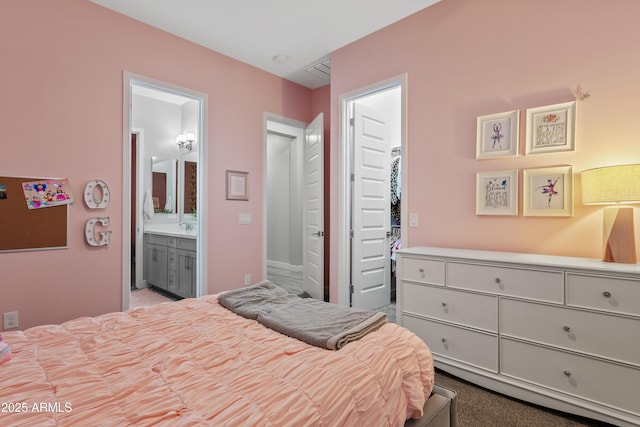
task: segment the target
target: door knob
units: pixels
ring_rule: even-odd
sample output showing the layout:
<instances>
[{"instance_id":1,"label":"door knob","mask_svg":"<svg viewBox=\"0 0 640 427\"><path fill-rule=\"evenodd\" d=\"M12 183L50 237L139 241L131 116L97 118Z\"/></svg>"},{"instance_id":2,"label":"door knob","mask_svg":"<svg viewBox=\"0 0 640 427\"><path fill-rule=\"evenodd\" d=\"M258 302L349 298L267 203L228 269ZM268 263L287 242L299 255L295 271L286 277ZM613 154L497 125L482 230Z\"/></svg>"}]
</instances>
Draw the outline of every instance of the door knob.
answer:
<instances>
[{"instance_id":1,"label":"door knob","mask_svg":"<svg viewBox=\"0 0 640 427\"><path fill-rule=\"evenodd\" d=\"M323 237L324 236L324 232L322 231L318 231L314 233L311 234L319 237Z\"/></svg>"}]
</instances>

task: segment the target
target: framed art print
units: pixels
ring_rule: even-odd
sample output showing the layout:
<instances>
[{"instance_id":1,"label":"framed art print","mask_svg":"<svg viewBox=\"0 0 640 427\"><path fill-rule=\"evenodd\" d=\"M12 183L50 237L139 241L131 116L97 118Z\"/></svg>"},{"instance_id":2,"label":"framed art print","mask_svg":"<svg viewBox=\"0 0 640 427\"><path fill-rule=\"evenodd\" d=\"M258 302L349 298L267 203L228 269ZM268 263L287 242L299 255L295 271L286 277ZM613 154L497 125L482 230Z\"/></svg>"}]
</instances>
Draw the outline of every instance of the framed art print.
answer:
<instances>
[{"instance_id":1,"label":"framed art print","mask_svg":"<svg viewBox=\"0 0 640 427\"><path fill-rule=\"evenodd\" d=\"M575 150L576 105L576 101L547 106L528 109L526 113L526 154L533 154Z\"/></svg>"},{"instance_id":2,"label":"framed art print","mask_svg":"<svg viewBox=\"0 0 640 427\"><path fill-rule=\"evenodd\" d=\"M248 201L248 172L244 172L228 170L226 172L226 200L235 200Z\"/></svg>"},{"instance_id":3,"label":"framed art print","mask_svg":"<svg viewBox=\"0 0 640 427\"><path fill-rule=\"evenodd\" d=\"M517 170L509 170L493 172L481 172L477 173L476 182L476 215L517 215L518 211L517 206L518 176L518 171Z\"/></svg>"},{"instance_id":4,"label":"framed art print","mask_svg":"<svg viewBox=\"0 0 640 427\"><path fill-rule=\"evenodd\" d=\"M523 215L528 216L573 216L573 177L572 166L561 166L557 167L553 167L530 169L523 170Z\"/></svg>"},{"instance_id":5,"label":"framed art print","mask_svg":"<svg viewBox=\"0 0 640 427\"><path fill-rule=\"evenodd\" d=\"M518 156L519 121L519 110L482 116L477 117L476 159L486 159L504 157Z\"/></svg>"}]
</instances>

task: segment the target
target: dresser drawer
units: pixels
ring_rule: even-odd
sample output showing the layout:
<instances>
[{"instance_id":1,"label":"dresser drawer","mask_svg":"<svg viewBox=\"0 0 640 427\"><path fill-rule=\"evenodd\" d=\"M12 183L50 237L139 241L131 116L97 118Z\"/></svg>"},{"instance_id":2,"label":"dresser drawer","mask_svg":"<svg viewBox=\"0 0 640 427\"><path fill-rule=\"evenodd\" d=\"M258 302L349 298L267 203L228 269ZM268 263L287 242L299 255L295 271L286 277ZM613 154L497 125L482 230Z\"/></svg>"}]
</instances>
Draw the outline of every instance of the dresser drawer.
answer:
<instances>
[{"instance_id":1,"label":"dresser drawer","mask_svg":"<svg viewBox=\"0 0 640 427\"><path fill-rule=\"evenodd\" d=\"M564 274L560 271L546 271L476 264L457 262L449 262L446 269L447 281L447 286L517 297L560 303L564 303Z\"/></svg>"},{"instance_id":2,"label":"dresser drawer","mask_svg":"<svg viewBox=\"0 0 640 427\"><path fill-rule=\"evenodd\" d=\"M451 359L498 373L498 340L496 335L479 332L408 316L403 316L403 326L415 333L427 344L437 360L439 356Z\"/></svg>"},{"instance_id":3,"label":"dresser drawer","mask_svg":"<svg viewBox=\"0 0 640 427\"><path fill-rule=\"evenodd\" d=\"M445 281L445 263L443 260L439 260L412 258L403 256L401 257L400 274L400 279L418 282L439 285L444 285Z\"/></svg>"},{"instance_id":4,"label":"dresser drawer","mask_svg":"<svg viewBox=\"0 0 640 427\"><path fill-rule=\"evenodd\" d=\"M191 251L196 251L196 246L197 242L196 239L177 239L177 243L176 248Z\"/></svg>"},{"instance_id":5,"label":"dresser drawer","mask_svg":"<svg viewBox=\"0 0 640 427\"><path fill-rule=\"evenodd\" d=\"M640 316L640 280L605 276L597 276L567 273L567 305L575 306L626 314Z\"/></svg>"},{"instance_id":6,"label":"dresser drawer","mask_svg":"<svg viewBox=\"0 0 640 427\"><path fill-rule=\"evenodd\" d=\"M500 304L501 308L500 327L501 334L584 352L629 363L640 365L640 341L637 336L640 332L640 319L636 319L599 313L506 299L502 299Z\"/></svg>"},{"instance_id":7,"label":"dresser drawer","mask_svg":"<svg viewBox=\"0 0 640 427\"><path fill-rule=\"evenodd\" d=\"M150 244L160 245L163 246L167 246L169 238L167 236L148 233L144 233L145 239L145 241Z\"/></svg>"},{"instance_id":8,"label":"dresser drawer","mask_svg":"<svg viewBox=\"0 0 640 427\"><path fill-rule=\"evenodd\" d=\"M629 411L635 414L640 414L640 401L636 392L637 386L640 382L640 369L631 368L626 366L604 362L596 359L502 338L501 343L501 373L516 378L544 387L598 402L615 408Z\"/></svg>"},{"instance_id":9,"label":"dresser drawer","mask_svg":"<svg viewBox=\"0 0 640 427\"><path fill-rule=\"evenodd\" d=\"M498 300L496 296L484 295L458 291L435 286L430 286L407 282L401 282L402 289L401 304L403 311L486 330L497 333L498 319Z\"/></svg>"}]
</instances>

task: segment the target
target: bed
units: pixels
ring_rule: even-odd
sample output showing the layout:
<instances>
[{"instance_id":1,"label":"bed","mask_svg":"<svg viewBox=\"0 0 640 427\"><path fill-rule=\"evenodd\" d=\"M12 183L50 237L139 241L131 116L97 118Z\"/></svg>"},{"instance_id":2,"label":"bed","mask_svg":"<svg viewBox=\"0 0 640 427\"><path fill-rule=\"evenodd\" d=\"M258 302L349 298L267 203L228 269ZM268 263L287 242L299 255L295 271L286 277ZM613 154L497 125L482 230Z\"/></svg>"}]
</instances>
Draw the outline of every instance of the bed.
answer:
<instances>
[{"instance_id":1,"label":"bed","mask_svg":"<svg viewBox=\"0 0 640 427\"><path fill-rule=\"evenodd\" d=\"M0 424L4 426L145 426L403 426L449 425L455 395L434 385L434 368L430 350L416 335L398 325L389 323L336 351L324 349L290 338L234 313L219 304L215 294L203 297L69 321L62 324L33 327L25 331L4 332L1 337L11 348L12 359L0 366Z\"/></svg>"}]
</instances>

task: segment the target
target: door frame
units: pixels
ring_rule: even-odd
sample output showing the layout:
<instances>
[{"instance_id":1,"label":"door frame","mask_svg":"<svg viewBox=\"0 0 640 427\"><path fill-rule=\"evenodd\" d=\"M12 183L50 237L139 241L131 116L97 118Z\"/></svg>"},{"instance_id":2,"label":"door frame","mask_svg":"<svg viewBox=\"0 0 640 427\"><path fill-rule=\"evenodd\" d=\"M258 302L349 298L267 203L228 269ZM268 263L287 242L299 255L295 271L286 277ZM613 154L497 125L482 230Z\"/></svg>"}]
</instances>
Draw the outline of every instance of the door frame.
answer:
<instances>
[{"instance_id":1,"label":"door frame","mask_svg":"<svg viewBox=\"0 0 640 427\"><path fill-rule=\"evenodd\" d=\"M123 145L123 177L122 198L123 202L122 221L122 311L130 309L131 252L130 242L131 222L131 135L133 131L131 119L131 108L132 102L131 85L136 84L160 91L178 94L196 100L199 104L199 120L198 139L199 145L198 162L199 162L197 182L206 183L208 174L207 156L208 148L207 140L208 132L207 114L208 106L208 97L206 93L199 92L123 70L123 131L122 135ZM207 247L207 215L198 215L197 247L196 296L201 296L206 294L208 288L206 255L205 251ZM203 185L199 185L197 189L197 199L200 206L208 206L206 192ZM138 225L137 237L142 233L141 223ZM138 194L138 206L139 204L140 194ZM207 208L200 211L208 212Z\"/></svg>"},{"instance_id":2,"label":"door frame","mask_svg":"<svg viewBox=\"0 0 640 427\"><path fill-rule=\"evenodd\" d=\"M407 232L407 201L408 197L407 138L407 74L405 73L343 94L338 97L339 116L340 120L339 128L340 139L338 156L339 168L338 199L338 304L344 306L351 306L351 294L350 290L351 278L351 242L350 227L352 211L351 206L351 177L353 161L352 147L353 143L353 134L350 122L353 104L359 99L395 87L400 87L401 95L401 168L402 172L401 179L402 194L401 203L401 244L403 248L408 245Z\"/></svg>"},{"instance_id":3,"label":"door frame","mask_svg":"<svg viewBox=\"0 0 640 427\"><path fill-rule=\"evenodd\" d=\"M145 145L144 140L144 129L132 127L129 136L129 142L131 139L131 134L136 134L136 157L137 161L136 172L136 182L130 184L135 185L136 191L136 204L135 208L136 220L136 225L139 231L139 224L143 224L143 204L141 194L143 194L143 188L142 181L139 177L141 153L143 153ZM144 257L144 249L143 247L144 241L142 233L136 231L135 236L136 241L135 250L136 265L138 265L140 259ZM135 282L136 288L141 289L136 285L144 283L144 275L142 269L136 268ZM128 229L130 230L131 226L130 222ZM129 260L129 269L131 263ZM145 282L145 287L148 286Z\"/></svg>"}]
</instances>

